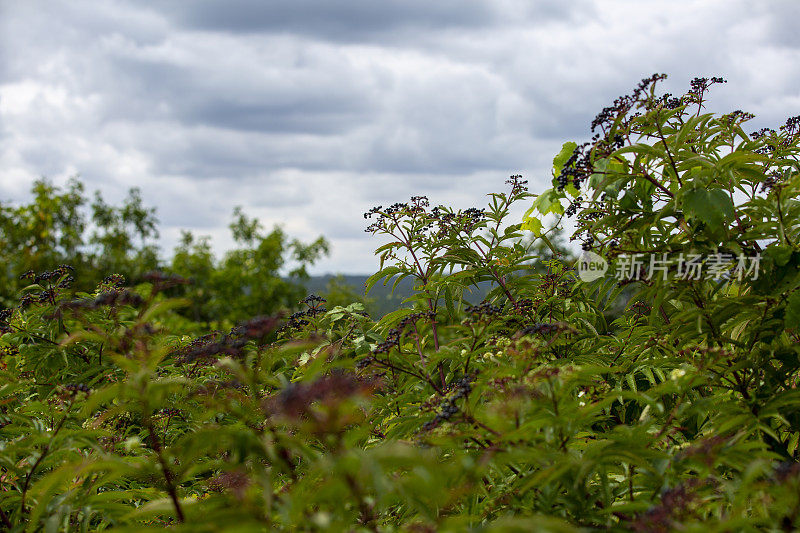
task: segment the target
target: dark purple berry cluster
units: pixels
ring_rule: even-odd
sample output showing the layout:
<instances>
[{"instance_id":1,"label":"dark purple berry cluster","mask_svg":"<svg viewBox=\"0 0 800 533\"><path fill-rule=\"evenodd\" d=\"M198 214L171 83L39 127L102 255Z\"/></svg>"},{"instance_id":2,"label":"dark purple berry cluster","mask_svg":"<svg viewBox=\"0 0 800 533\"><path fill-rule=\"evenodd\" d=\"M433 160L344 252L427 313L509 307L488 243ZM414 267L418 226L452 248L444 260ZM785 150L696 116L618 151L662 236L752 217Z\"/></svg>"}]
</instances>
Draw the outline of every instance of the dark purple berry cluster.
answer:
<instances>
[{"instance_id":1,"label":"dark purple berry cluster","mask_svg":"<svg viewBox=\"0 0 800 533\"><path fill-rule=\"evenodd\" d=\"M771 135L777 133L774 129L766 127L751 133L751 137L755 140L758 140Z\"/></svg>"},{"instance_id":2,"label":"dark purple berry cluster","mask_svg":"<svg viewBox=\"0 0 800 533\"><path fill-rule=\"evenodd\" d=\"M276 329L280 321L280 316L257 317L233 327L229 333L213 332L197 338L186 345L171 352L177 363L186 363L199 360L214 361L220 356L238 357L242 354L246 345L251 341L263 341L266 336Z\"/></svg>"},{"instance_id":3,"label":"dark purple berry cluster","mask_svg":"<svg viewBox=\"0 0 800 533\"><path fill-rule=\"evenodd\" d=\"M443 239L449 236L456 236L462 233L468 235L481 225L486 219L485 209L469 208L462 211L457 211L453 212L446 209L441 206L435 206L427 215L426 222L420 229L421 232L433 235L439 239Z\"/></svg>"},{"instance_id":4,"label":"dark purple berry cluster","mask_svg":"<svg viewBox=\"0 0 800 533\"><path fill-rule=\"evenodd\" d=\"M61 303L60 307L67 309L89 309L94 310L106 307L113 307L126 306L139 307L144 303L144 299L138 294L128 289L106 292L98 294L94 299L89 298L73 300Z\"/></svg>"},{"instance_id":5,"label":"dark purple berry cluster","mask_svg":"<svg viewBox=\"0 0 800 533\"><path fill-rule=\"evenodd\" d=\"M171 354L178 363L183 363L198 359L201 355L203 349L208 346L220 340L225 335L221 332L215 331L193 339L188 343L172 351Z\"/></svg>"},{"instance_id":6,"label":"dark purple berry cluster","mask_svg":"<svg viewBox=\"0 0 800 533\"><path fill-rule=\"evenodd\" d=\"M720 77L713 77L709 78L703 77L695 77L690 83L690 89L686 96L688 101L691 103L702 104L704 95L713 84L723 84L728 82Z\"/></svg>"},{"instance_id":7,"label":"dark purple berry cluster","mask_svg":"<svg viewBox=\"0 0 800 533\"><path fill-rule=\"evenodd\" d=\"M466 376L453 383L449 389L452 393L442 402L440 410L433 419L423 424L422 431L429 431L437 427L442 423L449 420L460 411L455 402L462 399L466 399L472 390L472 378Z\"/></svg>"},{"instance_id":8,"label":"dark purple berry cluster","mask_svg":"<svg viewBox=\"0 0 800 533\"><path fill-rule=\"evenodd\" d=\"M68 289L74 280L73 274L74 268L68 265L61 265L51 271L46 271L38 274L33 271L29 271L20 276L20 279L29 279L32 283L40 286L40 288L28 292L21 297L18 304L19 309L24 309L35 303L55 305L56 301L62 290Z\"/></svg>"},{"instance_id":9,"label":"dark purple berry cluster","mask_svg":"<svg viewBox=\"0 0 800 533\"><path fill-rule=\"evenodd\" d=\"M618 117L623 116L633 109L636 104L641 101L643 94L651 88L654 84L667 78L666 74L653 74L652 76L642 79L631 94L618 97L611 106L604 107L601 111L594 119L591 124L591 131L594 132L598 129L608 132Z\"/></svg>"},{"instance_id":10,"label":"dark purple berry cluster","mask_svg":"<svg viewBox=\"0 0 800 533\"><path fill-rule=\"evenodd\" d=\"M364 214L364 219L370 219L376 217L375 221L367 227L365 231L369 233L374 233L386 229L392 221L395 223L402 217L407 216L415 216L424 213L429 204L428 198L424 196L413 196L409 203L405 203L397 202L386 208L379 206L372 208Z\"/></svg>"},{"instance_id":11,"label":"dark purple berry cluster","mask_svg":"<svg viewBox=\"0 0 800 533\"><path fill-rule=\"evenodd\" d=\"M307 414L315 403L328 404L346 399L358 394L365 395L376 389L377 383L372 380L360 378L350 372L336 371L309 383L292 383L278 394L268 398L265 402L266 411L270 414L279 414L296 419L300 418Z\"/></svg>"},{"instance_id":12,"label":"dark purple berry cluster","mask_svg":"<svg viewBox=\"0 0 800 533\"><path fill-rule=\"evenodd\" d=\"M655 97L652 102L652 107L661 107L665 109L672 110L676 109L684 105L684 99L680 97L675 97L670 93L666 93L659 97Z\"/></svg>"},{"instance_id":13,"label":"dark purple berry cluster","mask_svg":"<svg viewBox=\"0 0 800 533\"><path fill-rule=\"evenodd\" d=\"M176 286L190 284L190 281L178 275L170 274L160 271L150 271L144 275L143 279L153 284L153 290L158 292L172 288Z\"/></svg>"},{"instance_id":14,"label":"dark purple berry cluster","mask_svg":"<svg viewBox=\"0 0 800 533\"><path fill-rule=\"evenodd\" d=\"M103 279L99 284L97 288L97 293L103 292L107 292L118 291L123 290L126 280L124 276L120 274L111 274Z\"/></svg>"},{"instance_id":15,"label":"dark purple berry cluster","mask_svg":"<svg viewBox=\"0 0 800 533\"><path fill-rule=\"evenodd\" d=\"M465 306L465 312L478 318L489 318L497 316L501 314L502 310L500 307L486 301L474 306Z\"/></svg>"},{"instance_id":16,"label":"dark purple berry cluster","mask_svg":"<svg viewBox=\"0 0 800 533\"><path fill-rule=\"evenodd\" d=\"M580 208L583 200L582 196L578 196L567 208L565 211L565 215L568 217L574 216Z\"/></svg>"},{"instance_id":17,"label":"dark purple berry cluster","mask_svg":"<svg viewBox=\"0 0 800 533\"><path fill-rule=\"evenodd\" d=\"M198 345L184 355L176 359L177 362L182 363L192 362L198 360L214 361L220 356L239 356L249 339L238 337L232 337L225 334L220 340Z\"/></svg>"},{"instance_id":18,"label":"dark purple berry cluster","mask_svg":"<svg viewBox=\"0 0 800 533\"><path fill-rule=\"evenodd\" d=\"M308 319L313 318L319 315L328 312L326 308L321 305L326 302L326 298L311 294L297 303L300 305L305 305L306 309L301 310L294 313L289 316L287 322L278 331L283 334L288 334L294 331L300 330L311 323Z\"/></svg>"},{"instance_id":19,"label":"dark purple berry cluster","mask_svg":"<svg viewBox=\"0 0 800 533\"><path fill-rule=\"evenodd\" d=\"M800 134L800 115L798 115L787 119L786 123L782 126L780 128L781 131L790 135L796 135Z\"/></svg>"},{"instance_id":20,"label":"dark purple berry cluster","mask_svg":"<svg viewBox=\"0 0 800 533\"><path fill-rule=\"evenodd\" d=\"M552 294L558 293L558 294L566 297L569 293L572 281L572 277L551 271L542 275L539 281L541 289Z\"/></svg>"},{"instance_id":21,"label":"dark purple berry cluster","mask_svg":"<svg viewBox=\"0 0 800 533\"><path fill-rule=\"evenodd\" d=\"M732 112L724 115L720 118L729 125L738 124L745 122L754 118L755 116L754 114L740 110L736 110Z\"/></svg>"},{"instance_id":22,"label":"dark purple berry cluster","mask_svg":"<svg viewBox=\"0 0 800 533\"><path fill-rule=\"evenodd\" d=\"M321 304L326 302L326 299L322 297L317 295L311 294L299 301L298 303L302 305L306 305L310 307L316 307Z\"/></svg>"},{"instance_id":23,"label":"dark purple berry cluster","mask_svg":"<svg viewBox=\"0 0 800 533\"><path fill-rule=\"evenodd\" d=\"M605 216L608 214L608 211L604 209L594 208L586 208L579 213L577 218L578 220L578 225L581 227L585 226L588 222L596 220Z\"/></svg>"},{"instance_id":24,"label":"dark purple berry cluster","mask_svg":"<svg viewBox=\"0 0 800 533\"><path fill-rule=\"evenodd\" d=\"M372 351L373 354L381 354L390 352L391 350L399 345L401 336L401 330L394 328L387 331L386 339L377 345Z\"/></svg>"},{"instance_id":25,"label":"dark purple berry cluster","mask_svg":"<svg viewBox=\"0 0 800 533\"><path fill-rule=\"evenodd\" d=\"M560 173L556 178L558 191L563 190L567 185L571 184L577 189L579 189L585 177L591 174L593 170L593 166L591 163L591 146L588 142L577 146L569 158L565 163Z\"/></svg>"},{"instance_id":26,"label":"dark purple berry cluster","mask_svg":"<svg viewBox=\"0 0 800 533\"><path fill-rule=\"evenodd\" d=\"M45 271L38 274L31 269L20 276L20 279L28 279L35 284L40 284L44 281L50 282L56 280L61 280L59 284L60 288L68 288L70 284L74 281L72 274L74 274L74 268L69 265L60 265L51 271Z\"/></svg>"},{"instance_id":27,"label":"dark purple berry cluster","mask_svg":"<svg viewBox=\"0 0 800 533\"><path fill-rule=\"evenodd\" d=\"M702 105L704 93L712 85L726 82L720 77L692 79L690 91L683 97L679 98L667 94L658 97L653 94L655 84L667 78L665 74L655 74L641 80L632 93L618 97L611 106L604 107L591 123L592 138L591 142L583 143L576 148L556 178L558 190L562 190L568 185L572 185L578 190L585 180L595 172L593 161L604 159L625 145L628 140L626 131L635 132L631 127L634 121L642 117L642 109L649 111L660 109L676 109L688 103ZM743 112L734 112L730 118L740 121L748 120L749 115ZM567 215L572 217L581 206L575 203L568 208Z\"/></svg>"},{"instance_id":28,"label":"dark purple berry cluster","mask_svg":"<svg viewBox=\"0 0 800 533\"><path fill-rule=\"evenodd\" d=\"M9 323L14 311L13 309L0 309L0 335L13 331Z\"/></svg>"},{"instance_id":29,"label":"dark purple berry cluster","mask_svg":"<svg viewBox=\"0 0 800 533\"><path fill-rule=\"evenodd\" d=\"M511 196L516 196L525 193L528 189L527 185L528 181L523 179L523 175L511 175L505 182L512 187L510 192Z\"/></svg>"},{"instance_id":30,"label":"dark purple berry cluster","mask_svg":"<svg viewBox=\"0 0 800 533\"><path fill-rule=\"evenodd\" d=\"M761 191L765 192L774 188L781 182L784 180L784 176L777 172L770 172L764 179L761 185Z\"/></svg>"},{"instance_id":31,"label":"dark purple berry cluster","mask_svg":"<svg viewBox=\"0 0 800 533\"><path fill-rule=\"evenodd\" d=\"M375 362L375 358L372 356L366 356L356 361L355 366L357 370L363 370L371 366Z\"/></svg>"},{"instance_id":32,"label":"dark purple berry cluster","mask_svg":"<svg viewBox=\"0 0 800 533\"><path fill-rule=\"evenodd\" d=\"M541 298L537 297L535 300L530 298L520 298L515 301L513 305L513 311L516 315L527 316L534 312L536 308L537 304L537 300L541 303Z\"/></svg>"},{"instance_id":33,"label":"dark purple berry cluster","mask_svg":"<svg viewBox=\"0 0 800 533\"><path fill-rule=\"evenodd\" d=\"M90 388L86 385L81 383L78 384L74 383L69 383L64 385L63 386L63 391L71 395L75 395L81 392L88 394L90 392Z\"/></svg>"}]
</instances>

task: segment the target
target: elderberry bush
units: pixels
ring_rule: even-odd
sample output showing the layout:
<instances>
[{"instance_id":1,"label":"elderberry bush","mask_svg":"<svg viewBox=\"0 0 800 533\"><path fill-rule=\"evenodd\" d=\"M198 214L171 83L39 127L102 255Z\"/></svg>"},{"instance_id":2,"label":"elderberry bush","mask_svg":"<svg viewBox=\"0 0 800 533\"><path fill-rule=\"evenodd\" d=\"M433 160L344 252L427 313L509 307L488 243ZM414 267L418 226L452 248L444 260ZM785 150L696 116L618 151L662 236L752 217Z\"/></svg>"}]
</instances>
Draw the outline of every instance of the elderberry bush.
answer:
<instances>
[{"instance_id":1,"label":"elderberry bush","mask_svg":"<svg viewBox=\"0 0 800 533\"><path fill-rule=\"evenodd\" d=\"M697 78L684 96L657 95L657 74L601 112L591 126L595 136L586 144L567 143L554 160L552 188L537 194L516 174L482 206L456 210L420 196L366 213L367 231L383 241L376 250L382 264L365 288L413 279L414 293L392 312L371 318L360 303L337 305L312 294L287 311L234 320L214 330L206 320L186 321L193 302L174 298L200 291L175 273L149 272L135 285L112 273L88 293L73 288L73 278L83 275L65 266L25 274L26 288L0 312L0 522L9 531L402 531L670 531L674 530L787 531L800 528L800 204L800 120L791 118L781 129L746 132L747 112L714 115L702 112L711 87L723 80ZM619 280L614 275L626 254L762 255L759 277L689 278L670 265L656 276ZM575 240L610 263L607 275L585 282L549 238L559 231L551 216L575 218ZM510 217L515 204L532 206L521 222ZM621 303L624 311L612 320L606 310Z\"/></svg>"}]
</instances>

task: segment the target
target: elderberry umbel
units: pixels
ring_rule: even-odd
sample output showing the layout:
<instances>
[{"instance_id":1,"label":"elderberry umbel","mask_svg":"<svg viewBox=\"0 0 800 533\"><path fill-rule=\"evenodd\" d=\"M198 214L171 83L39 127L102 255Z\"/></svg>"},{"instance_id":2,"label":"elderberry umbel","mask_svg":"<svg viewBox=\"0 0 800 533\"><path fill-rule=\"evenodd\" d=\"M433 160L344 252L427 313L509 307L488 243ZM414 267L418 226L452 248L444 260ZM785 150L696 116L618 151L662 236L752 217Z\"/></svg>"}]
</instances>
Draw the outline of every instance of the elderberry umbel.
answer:
<instances>
[{"instance_id":1,"label":"elderberry umbel","mask_svg":"<svg viewBox=\"0 0 800 533\"><path fill-rule=\"evenodd\" d=\"M784 125L779 127L779 131L769 128L763 128L750 134L754 140L768 139L766 143L754 151L761 154L768 154L775 151L779 147L787 147L793 144L796 137L800 135L800 115L788 118Z\"/></svg>"},{"instance_id":2,"label":"elderberry umbel","mask_svg":"<svg viewBox=\"0 0 800 533\"><path fill-rule=\"evenodd\" d=\"M502 314L502 308L485 301L477 305L473 306L468 306L465 308L465 312L477 318L489 318Z\"/></svg>"},{"instance_id":3,"label":"elderberry umbel","mask_svg":"<svg viewBox=\"0 0 800 533\"><path fill-rule=\"evenodd\" d=\"M527 185L528 181L524 180L522 175L512 175L506 180L506 184L511 185L511 190L510 194L513 196L519 195L527 191L528 189Z\"/></svg>"},{"instance_id":4,"label":"elderberry umbel","mask_svg":"<svg viewBox=\"0 0 800 533\"><path fill-rule=\"evenodd\" d=\"M433 419L423 424L422 431L428 431L437 427L443 422L450 420L453 416L459 412L456 402L462 399L466 399L472 390L472 377L466 376L455 381L450 387L451 394L442 402L440 410Z\"/></svg>"},{"instance_id":5,"label":"elderberry umbel","mask_svg":"<svg viewBox=\"0 0 800 533\"><path fill-rule=\"evenodd\" d=\"M185 285L190 283L188 280L178 275L165 273L160 271L150 271L144 275L144 280L153 284L153 290L157 292L161 291L180 285Z\"/></svg>"},{"instance_id":6,"label":"elderberry umbel","mask_svg":"<svg viewBox=\"0 0 800 533\"><path fill-rule=\"evenodd\" d=\"M676 109L683 105L691 103L702 105L705 92L714 84L725 83L723 79L718 77L706 78L696 78L692 80L689 92L683 97L673 97L670 93L659 97L654 94L655 85L666 78L666 74L655 74L641 80L632 93L618 97L613 104L602 109L591 123L591 130L594 135L590 141L577 146L557 177L558 190L562 190L570 184L578 190L588 177L597 172L604 173L594 167L594 161L604 159L624 146L628 141L629 133L640 133L631 128L632 122L642 116L640 109L650 111L659 108ZM732 120L743 121L748 119L749 115L741 112L730 115ZM568 217L574 215L580 205L570 206Z\"/></svg>"},{"instance_id":7,"label":"elderberry umbel","mask_svg":"<svg viewBox=\"0 0 800 533\"><path fill-rule=\"evenodd\" d=\"M277 328L280 321L280 315L269 316L256 317L231 328L229 333L214 332L198 337L185 346L175 349L172 353L177 363L187 363L199 360L215 361L221 356L239 357L250 341L261 341Z\"/></svg>"},{"instance_id":8,"label":"elderberry umbel","mask_svg":"<svg viewBox=\"0 0 800 533\"><path fill-rule=\"evenodd\" d=\"M311 323L310 319L327 312L327 309L321 305L326 302L325 298L312 294L297 303L308 308L296 312L290 315L286 323L279 330L280 333L287 334L293 331L299 330Z\"/></svg>"},{"instance_id":9,"label":"elderberry umbel","mask_svg":"<svg viewBox=\"0 0 800 533\"><path fill-rule=\"evenodd\" d=\"M623 95L614 100L613 104L602 109L600 113L595 117L591 124L591 131L594 132L599 129L605 131L609 129L619 117L624 115L633 109L636 103L639 102L643 94L656 83L667 78L666 74L653 74L652 76L642 79L633 92L629 95Z\"/></svg>"},{"instance_id":10,"label":"elderberry umbel","mask_svg":"<svg viewBox=\"0 0 800 533\"><path fill-rule=\"evenodd\" d=\"M128 306L137 307L141 306L145 301L140 295L133 291L128 289L123 290L115 290L100 293L94 298L90 298L78 299L64 302L59 305L60 308L69 309L87 309L94 310L106 307Z\"/></svg>"},{"instance_id":11,"label":"elderberry umbel","mask_svg":"<svg viewBox=\"0 0 800 533\"><path fill-rule=\"evenodd\" d=\"M87 393L87 394L91 391L87 385L80 383L78 384L74 383L70 383L63 386L63 390L66 392L74 395L80 392Z\"/></svg>"},{"instance_id":12,"label":"elderberry umbel","mask_svg":"<svg viewBox=\"0 0 800 533\"><path fill-rule=\"evenodd\" d=\"M780 130L790 135L796 135L800 134L800 115L788 118L785 124L779 128Z\"/></svg>"},{"instance_id":13,"label":"elderberry umbel","mask_svg":"<svg viewBox=\"0 0 800 533\"><path fill-rule=\"evenodd\" d=\"M40 284L44 281L50 281L57 280L65 276L66 276L70 283L75 280L71 276L74 272L74 268L69 265L60 265L51 271L45 271L37 274L32 270L27 271L20 276L20 279L28 279L35 284Z\"/></svg>"},{"instance_id":14,"label":"elderberry umbel","mask_svg":"<svg viewBox=\"0 0 800 533\"><path fill-rule=\"evenodd\" d=\"M720 77L713 77L709 78L703 77L695 77L690 83L690 89L687 95L692 103L702 103L703 97L710 87L715 84L720 84L727 83L727 81Z\"/></svg>"},{"instance_id":15,"label":"elderberry umbel","mask_svg":"<svg viewBox=\"0 0 800 533\"><path fill-rule=\"evenodd\" d=\"M10 327L9 322L13 314L14 310L12 309L0 309L0 334L11 332L12 328Z\"/></svg>"},{"instance_id":16,"label":"elderberry umbel","mask_svg":"<svg viewBox=\"0 0 800 533\"><path fill-rule=\"evenodd\" d=\"M45 271L38 274L31 270L26 272L20 276L20 279L28 279L35 286L28 292L21 297L18 303L18 308L24 309L35 303L55 305L62 291L68 289L74 280L72 273L74 273L74 268L68 265L61 265L51 271Z\"/></svg>"},{"instance_id":17,"label":"elderberry umbel","mask_svg":"<svg viewBox=\"0 0 800 533\"><path fill-rule=\"evenodd\" d=\"M334 371L309 383L292 383L280 392L266 399L263 404L266 412L270 414L280 414L287 417L297 419L307 414L315 403L330 405L335 402L343 400L356 395L365 395L374 390L377 384L374 380L361 378L350 372L340 371Z\"/></svg>"}]
</instances>

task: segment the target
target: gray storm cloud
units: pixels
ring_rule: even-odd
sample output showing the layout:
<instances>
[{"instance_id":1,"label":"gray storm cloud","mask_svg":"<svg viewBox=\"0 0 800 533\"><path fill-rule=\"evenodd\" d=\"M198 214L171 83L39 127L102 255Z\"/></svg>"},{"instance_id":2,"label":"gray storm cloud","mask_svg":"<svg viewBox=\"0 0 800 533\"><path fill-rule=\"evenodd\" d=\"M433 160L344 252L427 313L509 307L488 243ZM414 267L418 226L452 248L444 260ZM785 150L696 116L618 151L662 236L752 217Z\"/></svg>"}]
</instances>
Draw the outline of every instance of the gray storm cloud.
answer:
<instances>
[{"instance_id":1,"label":"gray storm cloud","mask_svg":"<svg viewBox=\"0 0 800 533\"><path fill-rule=\"evenodd\" d=\"M371 207L426 193L435 202L467 207L480 203L512 173L524 173L535 190L549 183L549 162L564 141L587 138L589 121L604 106L653 71L671 75L664 89L678 93L697 75L722 75L730 82L712 93L713 110L745 109L759 115L752 128L777 125L800 109L800 38L794 29L800 8L790 0L761 3L738 1L626 1L534 2L518 0L408 0L331 2L327 0L151 2L85 0L16 2L0 0L0 201L24 200L30 183L44 173L58 182L75 173L113 199L132 186L142 186L145 201L158 207L167 252L183 228L212 235L219 250L229 245L226 226L234 205L301 238L329 235L334 253L316 271L368 272L374 269L373 242L363 231L361 213Z\"/></svg>"}]
</instances>

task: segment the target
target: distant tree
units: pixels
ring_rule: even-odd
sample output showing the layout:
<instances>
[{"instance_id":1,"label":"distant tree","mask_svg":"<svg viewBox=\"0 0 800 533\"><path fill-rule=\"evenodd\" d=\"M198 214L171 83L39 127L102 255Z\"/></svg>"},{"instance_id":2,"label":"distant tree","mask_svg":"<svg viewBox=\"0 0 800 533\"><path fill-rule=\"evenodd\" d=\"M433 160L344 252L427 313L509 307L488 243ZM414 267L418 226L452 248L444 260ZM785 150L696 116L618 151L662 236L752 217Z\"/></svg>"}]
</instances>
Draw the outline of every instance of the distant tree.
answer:
<instances>
[{"instance_id":1,"label":"distant tree","mask_svg":"<svg viewBox=\"0 0 800 533\"><path fill-rule=\"evenodd\" d=\"M174 251L171 263L171 270L190 281L191 285L181 287L182 296L190 298L191 302L188 312L189 317L198 322L205 322L209 321L214 291L211 281L215 268L215 259L208 236L196 237L189 231L183 231L181 241Z\"/></svg>"},{"instance_id":2,"label":"distant tree","mask_svg":"<svg viewBox=\"0 0 800 533\"><path fill-rule=\"evenodd\" d=\"M185 313L187 318L204 323L220 321L224 316L226 323L295 306L306 293L299 282L308 278L307 267L328 251L328 243L321 237L308 244L290 238L278 227L266 233L258 219L249 217L239 208L235 209L230 227L236 247L219 260L214 256L208 236L197 238L190 232L185 232L171 259L165 262L159 259L157 240L159 236L156 209L145 205L139 189L133 187L120 205L109 204L98 191L91 201L86 196L84 183L73 177L61 188L44 177L32 183L30 202L14 205L0 203L0 259L5 268L0 273L0 305L8 306L19 289L30 282L19 277L27 271L44 272L66 263L74 268L75 290L90 291L108 274L119 273L132 285L143 281L146 272L163 268L191 280L192 284L170 289L171 295L189 297L193 303Z\"/></svg>"},{"instance_id":3,"label":"distant tree","mask_svg":"<svg viewBox=\"0 0 800 533\"><path fill-rule=\"evenodd\" d=\"M278 227L267 233L257 218L250 218L238 206L233 213L234 221L229 225L236 247L228 252L219 260L214 256L207 237L197 238L190 232L184 232L182 241L176 249L171 264L171 271L192 281L191 285L182 287L183 295L194 301L190 316L197 321L212 322L224 319L234 322L253 316L271 313L283 308L293 308L306 293L300 282L308 278L307 267L329 251L329 245L322 236L308 245L296 239L292 240ZM285 278L282 274L290 264L294 266Z\"/></svg>"},{"instance_id":4,"label":"distant tree","mask_svg":"<svg viewBox=\"0 0 800 533\"><path fill-rule=\"evenodd\" d=\"M95 199L91 206L92 210L93 231L87 242L95 254L93 262L100 271L121 273L132 279L138 279L146 272L158 267L158 250L155 239L159 236L157 228L158 221L153 207L144 207L140 191L136 188L132 188L122 206L116 208L106 203L99 192L95 192Z\"/></svg>"},{"instance_id":5,"label":"distant tree","mask_svg":"<svg viewBox=\"0 0 800 533\"><path fill-rule=\"evenodd\" d=\"M19 279L20 275L29 270L40 272L67 262L75 268L76 287L85 291L95 286L105 273L118 272L133 282L139 280L142 274L159 266L155 244L157 219L153 208L144 208L139 190L133 187L120 207L107 204L98 191L91 206L91 212L87 213L87 200L83 183L72 177L63 188L42 177L31 186L32 201L18 205L0 204L0 258L6 270L0 277L0 300L7 303L24 282Z\"/></svg>"}]
</instances>

